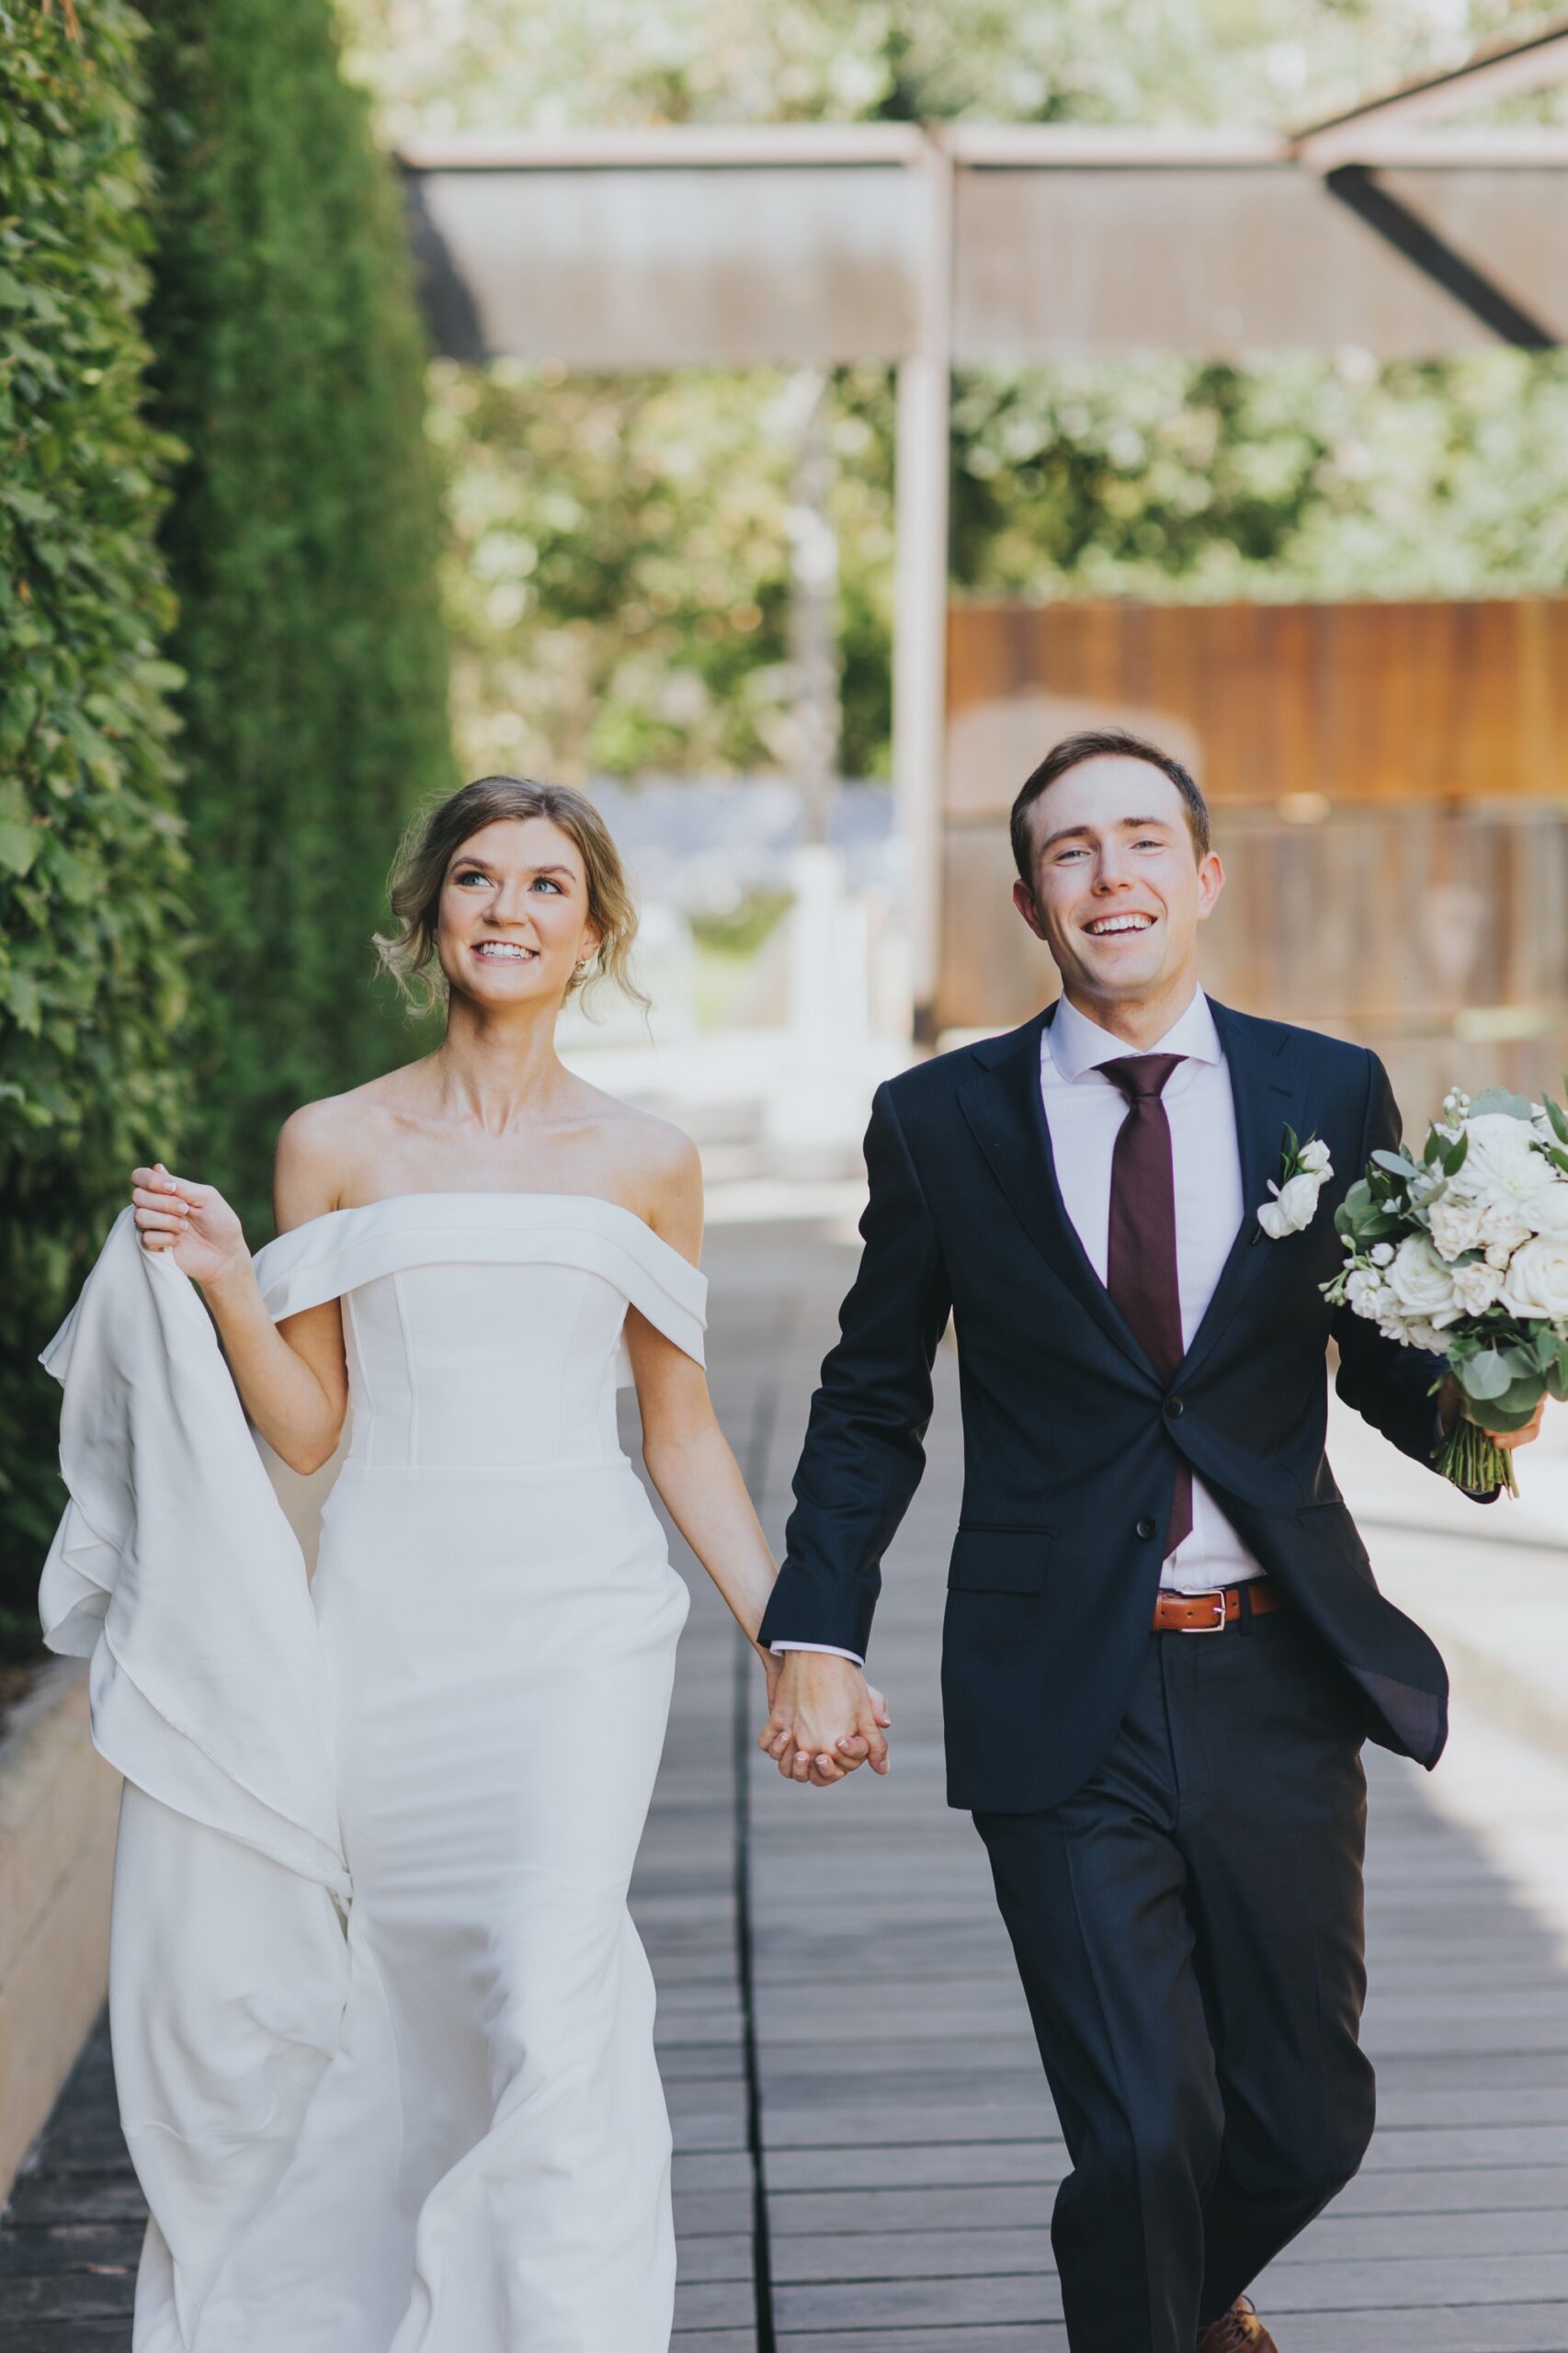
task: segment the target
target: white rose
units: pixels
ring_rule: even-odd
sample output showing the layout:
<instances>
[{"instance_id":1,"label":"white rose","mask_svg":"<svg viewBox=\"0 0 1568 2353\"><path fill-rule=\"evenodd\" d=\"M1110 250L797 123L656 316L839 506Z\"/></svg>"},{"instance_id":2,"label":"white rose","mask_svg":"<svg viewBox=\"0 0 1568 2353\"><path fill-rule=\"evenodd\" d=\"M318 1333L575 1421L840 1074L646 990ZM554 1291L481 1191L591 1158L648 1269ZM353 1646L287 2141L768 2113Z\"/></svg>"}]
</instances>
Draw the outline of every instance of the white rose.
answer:
<instances>
[{"instance_id":1,"label":"white rose","mask_svg":"<svg viewBox=\"0 0 1568 2353\"><path fill-rule=\"evenodd\" d=\"M1445 1335L1430 1321L1419 1317L1407 1319L1404 1327L1403 1336L1408 1345L1418 1349L1440 1355L1445 1352Z\"/></svg>"},{"instance_id":2,"label":"white rose","mask_svg":"<svg viewBox=\"0 0 1568 2353\"><path fill-rule=\"evenodd\" d=\"M1279 1239L1303 1229L1312 1221L1324 1178L1311 1172L1302 1172L1290 1178L1282 1188L1271 1187L1277 1198L1258 1207L1258 1221L1271 1239Z\"/></svg>"},{"instance_id":3,"label":"white rose","mask_svg":"<svg viewBox=\"0 0 1568 2353\"><path fill-rule=\"evenodd\" d=\"M1392 1263L1395 1254L1393 1245L1386 1242L1376 1244L1369 1254L1374 1266L1380 1268L1385 1268Z\"/></svg>"},{"instance_id":4,"label":"white rose","mask_svg":"<svg viewBox=\"0 0 1568 2353\"><path fill-rule=\"evenodd\" d=\"M1405 1319L1399 1302L1386 1287L1377 1296L1375 1302L1375 1319L1384 1335L1403 1343L1406 1338Z\"/></svg>"},{"instance_id":5,"label":"white rose","mask_svg":"<svg viewBox=\"0 0 1568 2353\"><path fill-rule=\"evenodd\" d=\"M1568 1239L1545 1236L1528 1241L1517 1249L1510 1263L1503 1293L1505 1303L1517 1315L1568 1321Z\"/></svg>"},{"instance_id":6,"label":"white rose","mask_svg":"<svg viewBox=\"0 0 1568 2353\"><path fill-rule=\"evenodd\" d=\"M1453 1272L1454 1294L1465 1314L1481 1316L1496 1302L1505 1290L1505 1278L1502 1272L1483 1261L1475 1261L1455 1268Z\"/></svg>"},{"instance_id":7,"label":"white rose","mask_svg":"<svg viewBox=\"0 0 1568 2353\"><path fill-rule=\"evenodd\" d=\"M1437 1327L1454 1320L1460 1312L1455 1301L1453 1274L1424 1235L1411 1235L1401 1244L1387 1274L1387 1282L1407 1317L1425 1318Z\"/></svg>"},{"instance_id":8,"label":"white rose","mask_svg":"<svg viewBox=\"0 0 1568 2353\"><path fill-rule=\"evenodd\" d=\"M1540 1194L1532 1206L1531 1220L1537 1233L1561 1238L1568 1234L1568 1182L1560 1177Z\"/></svg>"},{"instance_id":9,"label":"white rose","mask_svg":"<svg viewBox=\"0 0 1568 2353\"><path fill-rule=\"evenodd\" d=\"M1467 1122L1468 1150L1465 1162L1452 1181L1459 1191L1497 1208L1511 1207L1516 1214L1533 1200L1551 1180L1550 1166L1542 1157L1529 1122L1500 1113L1475 1116ZM1501 1233L1487 1238L1503 1239Z\"/></svg>"},{"instance_id":10,"label":"white rose","mask_svg":"<svg viewBox=\"0 0 1568 2353\"><path fill-rule=\"evenodd\" d=\"M1489 1262L1494 1265L1506 1263L1507 1255L1530 1237L1533 1228L1530 1219L1515 1204L1493 1201L1483 1207L1480 1222L1480 1241L1487 1246ZM1493 1256L1493 1251L1504 1252L1503 1259Z\"/></svg>"},{"instance_id":11,"label":"white rose","mask_svg":"<svg viewBox=\"0 0 1568 2353\"><path fill-rule=\"evenodd\" d=\"M1430 1211L1430 1232L1434 1247L1444 1259L1451 1261L1480 1245L1483 1238L1481 1204L1471 1199L1449 1194L1435 1203Z\"/></svg>"},{"instance_id":12,"label":"white rose","mask_svg":"<svg viewBox=\"0 0 1568 2353\"><path fill-rule=\"evenodd\" d=\"M1346 1287L1346 1302L1356 1314L1367 1320L1376 1320L1378 1313L1378 1298L1383 1288L1381 1275L1374 1269L1357 1269L1348 1276Z\"/></svg>"},{"instance_id":13,"label":"white rose","mask_svg":"<svg viewBox=\"0 0 1568 2353\"><path fill-rule=\"evenodd\" d=\"M1326 1180L1332 1174L1329 1150L1325 1142L1320 1139L1312 1139L1301 1148L1298 1157L1300 1169Z\"/></svg>"}]
</instances>

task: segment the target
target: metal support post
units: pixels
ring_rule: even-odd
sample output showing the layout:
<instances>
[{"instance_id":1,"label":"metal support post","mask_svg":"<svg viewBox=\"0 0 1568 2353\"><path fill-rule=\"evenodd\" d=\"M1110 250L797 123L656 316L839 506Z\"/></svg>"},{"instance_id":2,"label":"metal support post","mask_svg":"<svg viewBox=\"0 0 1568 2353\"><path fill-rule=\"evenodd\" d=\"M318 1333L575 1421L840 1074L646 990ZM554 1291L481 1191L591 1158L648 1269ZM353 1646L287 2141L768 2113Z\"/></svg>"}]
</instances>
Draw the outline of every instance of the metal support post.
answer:
<instances>
[{"instance_id":1,"label":"metal support post","mask_svg":"<svg viewBox=\"0 0 1568 2353\"><path fill-rule=\"evenodd\" d=\"M952 164L938 136L928 133L923 164L922 251L916 276L921 307L918 347L898 368L897 405L892 763L896 820L905 867L915 1036L923 1044L934 1040L940 946L940 901L945 737L951 366Z\"/></svg>"}]
</instances>

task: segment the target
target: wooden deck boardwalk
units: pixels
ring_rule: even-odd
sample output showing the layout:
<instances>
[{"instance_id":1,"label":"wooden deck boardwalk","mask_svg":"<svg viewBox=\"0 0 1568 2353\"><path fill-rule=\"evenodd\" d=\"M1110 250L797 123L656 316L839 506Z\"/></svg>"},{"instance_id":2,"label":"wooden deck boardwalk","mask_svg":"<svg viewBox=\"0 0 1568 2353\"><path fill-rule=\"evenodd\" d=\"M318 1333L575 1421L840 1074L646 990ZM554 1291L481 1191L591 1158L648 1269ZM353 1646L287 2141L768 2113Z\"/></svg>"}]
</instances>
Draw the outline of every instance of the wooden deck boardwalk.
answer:
<instances>
[{"instance_id":1,"label":"wooden deck boardwalk","mask_svg":"<svg viewBox=\"0 0 1568 2353\"><path fill-rule=\"evenodd\" d=\"M879 1621L873 1671L891 1693L894 1772L825 1793L789 1789L752 1749L761 1687L700 1577L683 1651L674 1722L632 1900L661 1988L659 2040L675 2132L681 2264L676 2353L1063 2353L1046 2222L1062 2154L973 1829L943 1805L936 1665L947 1540L956 1515L959 1452L953 1365L944 1355L927 1479L894 1555ZM1363 2175L1258 2288L1284 2353L1568 2353L1568 1968L1562 1948L1466 1832L1443 1816L1416 1771L1373 1753L1369 2043L1380 2066L1381 2125ZM125 2353L140 2207L115 2125L107 2043L91 2044L0 2226L0 2353ZM771 1533L779 1533L807 1398L854 1253L805 1226L717 1229L710 1245L713 1389Z\"/></svg>"}]
</instances>

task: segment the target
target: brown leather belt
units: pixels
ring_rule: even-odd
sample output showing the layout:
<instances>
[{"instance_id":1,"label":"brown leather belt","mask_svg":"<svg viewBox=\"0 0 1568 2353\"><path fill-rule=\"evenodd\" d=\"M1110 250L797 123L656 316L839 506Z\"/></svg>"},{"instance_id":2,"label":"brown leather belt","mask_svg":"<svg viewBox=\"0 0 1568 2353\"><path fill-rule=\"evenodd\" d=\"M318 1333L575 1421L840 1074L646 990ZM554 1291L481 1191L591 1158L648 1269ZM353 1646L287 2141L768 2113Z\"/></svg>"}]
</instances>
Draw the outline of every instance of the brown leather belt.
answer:
<instances>
[{"instance_id":1,"label":"brown leather belt","mask_svg":"<svg viewBox=\"0 0 1568 2353\"><path fill-rule=\"evenodd\" d=\"M1244 1606L1254 1614L1267 1614L1290 1607L1289 1597L1266 1576L1240 1585L1187 1594L1162 1588L1157 1597L1152 1626L1156 1632L1209 1633L1220 1632L1241 1619ZM1249 1597L1245 1606L1241 1597Z\"/></svg>"}]
</instances>

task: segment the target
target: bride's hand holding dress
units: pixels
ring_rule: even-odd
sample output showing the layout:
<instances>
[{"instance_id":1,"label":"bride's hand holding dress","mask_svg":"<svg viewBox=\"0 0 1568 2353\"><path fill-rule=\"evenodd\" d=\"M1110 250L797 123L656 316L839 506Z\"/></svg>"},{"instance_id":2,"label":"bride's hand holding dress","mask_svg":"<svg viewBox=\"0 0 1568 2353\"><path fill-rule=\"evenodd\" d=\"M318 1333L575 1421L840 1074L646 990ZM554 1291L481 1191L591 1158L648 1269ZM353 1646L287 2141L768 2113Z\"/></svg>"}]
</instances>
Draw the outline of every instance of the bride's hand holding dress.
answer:
<instances>
[{"instance_id":1,"label":"bride's hand holding dress","mask_svg":"<svg viewBox=\"0 0 1568 2353\"><path fill-rule=\"evenodd\" d=\"M144 1252L168 1260L202 1290L251 1424L290 1470L309 1476L331 1459L341 1437L349 1400L341 1312L335 1299L319 1302L292 1320L286 1336L267 1309L239 1217L216 1188L176 1176L160 1163L132 1171L131 1198L135 1225ZM334 1171L312 1163L286 1128L278 1148L276 1189L280 1230L290 1231L334 1207Z\"/></svg>"},{"instance_id":2,"label":"bride's hand holding dress","mask_svg":"<svg viewBox=\"0 0 1568 2353\"><path fill-rule=\"evenodd\" d=\"M240 1219L217 1188L177 1178L160 1162L150 1167L139 1166L131 1174L131 1198L135 1222L144 1250L167 1252L182 1273L201 1285L220 1280L225 1274L250 1270L251 1262Z\"/></svg>"}]
</instances>

